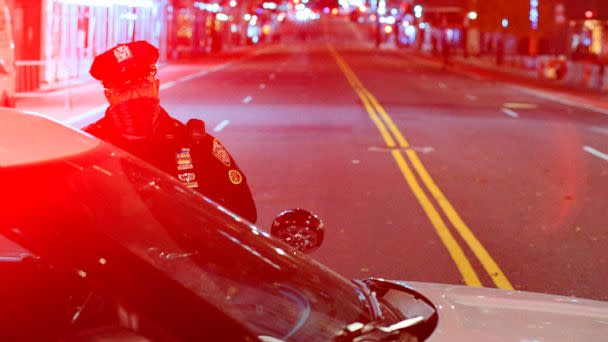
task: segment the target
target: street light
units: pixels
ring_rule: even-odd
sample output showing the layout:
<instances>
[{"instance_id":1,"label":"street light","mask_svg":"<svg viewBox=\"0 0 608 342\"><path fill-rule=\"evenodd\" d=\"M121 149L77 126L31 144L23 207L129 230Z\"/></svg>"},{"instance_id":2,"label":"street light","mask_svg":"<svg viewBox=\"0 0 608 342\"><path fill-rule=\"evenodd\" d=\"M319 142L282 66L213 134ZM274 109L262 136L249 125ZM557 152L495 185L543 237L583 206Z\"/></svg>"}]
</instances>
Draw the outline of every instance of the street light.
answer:
<instances>
[{"instance_id":1,"label":"street light","mask_svg":"<svg viewBox=\"0 0 608 342\"><path fill-rule=\"evenodd\" d=\"M539 0L530 0L530 4L529 19L531 23L532 30L536 31L538 27L539 15L538 7L539 5Z\"/></svg>"},{"instance_id":2,"label":"street light","mask_svg":"<svg viewBox=\"0 0 608 342\"><path fill-rule=\"evenodd\" d=\"M538 53L538 41L537 32L539 21L539 0L530 0L529 20L531 24L530 29L531 29L530 34L530 38L528 42L529 55L536 56Z\"/></svg>"},{"instance_id":3,"label":"street light","mask_svg":"<svg viewBox=\"0 0 608 342\"><path fill-rule=\"evenodd\" d=\"M507 18L503 18L501 23L503 28L507 28L509 24L509 20Z\"/></svg>"},{"instance_id":4,"label":"street light","mask_svg":"<svg viewBox=\"0 0 608 342\"><path fill-rule=\"evenodd\" d=\"M418 5L414 6L414 13L416 18L420 18L422 17L423 7L421 5Z\"/></svg>"},{"instance_id":5,"label":"street light","mask_svg":"<svg viewBox=\"0 0 608 342\"><path fill-rule=\"evenodd\" d=\"M472 20L476 20L478 16L477 12L475 11L471 11L467 13L467 15L468 19Z\"/></svg>"}]
</instances>

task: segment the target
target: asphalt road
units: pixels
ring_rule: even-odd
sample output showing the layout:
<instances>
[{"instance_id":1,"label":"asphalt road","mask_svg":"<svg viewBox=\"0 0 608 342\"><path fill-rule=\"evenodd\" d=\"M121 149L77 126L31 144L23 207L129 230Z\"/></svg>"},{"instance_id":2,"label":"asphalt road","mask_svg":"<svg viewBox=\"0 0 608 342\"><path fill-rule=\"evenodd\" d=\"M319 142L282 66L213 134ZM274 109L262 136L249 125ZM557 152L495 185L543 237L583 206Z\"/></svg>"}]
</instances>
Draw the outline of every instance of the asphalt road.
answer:
<instances>
[{"instance_id":1,"label":"asphalt road","mask_svg":"<svg viewBox=\"0 0 608 342\"><path fill-rule=\"evenodd\" d=\"M306 42L285 38L282 43L264 48L256 54L202 77L175 85L161 94L164 107L179 119L198 117L207 121L207 129L223 141L247 175L259 210L259 225L266 229L281 210L294 207L309 208L325 221L327 233L324 245L310 256L348 277L379 277L525 290L608 300L608 213L608 162L601 153L608 153L608 116L540 98L506 83L499 83L474 75L442 70L393 49L376 50L361 39L365 36L345 20L320 20L306 28L310 34Z\"/></svg>"}]
</instances>

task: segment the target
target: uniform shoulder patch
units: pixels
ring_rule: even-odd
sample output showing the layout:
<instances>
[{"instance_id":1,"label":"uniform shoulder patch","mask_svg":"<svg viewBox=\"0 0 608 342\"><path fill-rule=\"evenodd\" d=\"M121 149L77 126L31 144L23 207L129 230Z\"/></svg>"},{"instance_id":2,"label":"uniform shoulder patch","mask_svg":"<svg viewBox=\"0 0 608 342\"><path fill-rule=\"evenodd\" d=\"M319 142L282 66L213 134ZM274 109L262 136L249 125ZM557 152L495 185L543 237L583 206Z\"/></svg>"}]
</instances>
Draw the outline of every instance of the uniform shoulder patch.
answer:
<instances>
[{"instance_id":1,"label":"uniform shoulder patch","mask_svg":"<svg viewBox=\"0 0 608 342\"><path fill-rule=\"evenodd\" d=\"M231 182L236 185L241 184L243 180L243 178L241 174L238 170L234 169L230 169L232 170L229 170L228 175Z\"/></svg>"},{"instance_id":2,"label":"uniform shoulder patch","mask_svg":"<svg viewBox=\"0 0 608 342\"><path fill-rule=\"evenodd\" d=\"M222 145L217 139L213 139L212 153L214 157L215 157L228 167L230 167L231 163L231 161L230 157L228 153Z\"/></svg>"}]
</instances>

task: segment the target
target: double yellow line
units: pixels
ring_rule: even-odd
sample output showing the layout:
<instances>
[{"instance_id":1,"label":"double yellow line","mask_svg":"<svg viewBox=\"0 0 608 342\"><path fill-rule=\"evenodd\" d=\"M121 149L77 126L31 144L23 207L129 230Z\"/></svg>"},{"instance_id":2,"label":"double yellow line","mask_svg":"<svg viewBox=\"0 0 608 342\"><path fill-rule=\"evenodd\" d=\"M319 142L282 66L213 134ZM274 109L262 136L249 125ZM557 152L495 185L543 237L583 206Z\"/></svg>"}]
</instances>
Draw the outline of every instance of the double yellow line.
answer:
<instances>
[{"instance_id":1,"label":"double yellow line","mask_svg":"<svg viewBox=\"0 0 608 342\"><path fill-rule=\"evenodd\" d=\"M388 148L392 148L391 153L410 188L416 197L459 270L466 284L470 286L483 287L480 279L436 207L426 193L414 174L402 152L405 148L405 155L425 187L435 200L451 224L477 258L496 286L502 289L513 289L512 285L487 251L479 241L435 183L413 149L408 149L410 145L389 115L370 92L363 85L359 79L333 46L328 44L329 50L350 84L361 100L366 110L382 136Z\"/></svg>"}]
</instances>

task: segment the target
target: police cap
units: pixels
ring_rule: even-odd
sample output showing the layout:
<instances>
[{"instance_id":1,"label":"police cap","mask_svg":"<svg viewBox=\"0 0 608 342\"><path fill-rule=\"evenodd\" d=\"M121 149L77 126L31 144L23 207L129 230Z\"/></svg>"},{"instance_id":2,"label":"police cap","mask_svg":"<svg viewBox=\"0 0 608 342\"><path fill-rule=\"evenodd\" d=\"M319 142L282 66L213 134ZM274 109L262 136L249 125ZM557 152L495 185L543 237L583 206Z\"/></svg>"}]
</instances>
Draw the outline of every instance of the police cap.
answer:
<instances>
[{"instance_id":1,"label":"police cap","mask_svg":"<svg viewBox=\"0 0 608 342\"><path fill-rule=\"evenodd\" d=\"M148 76L156 71L156 63L159 57L159 53L157 48L145 41L137 41L124 44L120 44L96 57L93 62L89 73L96 79L100 81L107 87L119 87L127 84L131 82Z\"/></svg>"}]
</instances>

